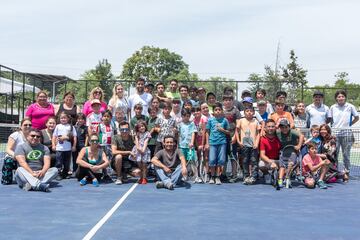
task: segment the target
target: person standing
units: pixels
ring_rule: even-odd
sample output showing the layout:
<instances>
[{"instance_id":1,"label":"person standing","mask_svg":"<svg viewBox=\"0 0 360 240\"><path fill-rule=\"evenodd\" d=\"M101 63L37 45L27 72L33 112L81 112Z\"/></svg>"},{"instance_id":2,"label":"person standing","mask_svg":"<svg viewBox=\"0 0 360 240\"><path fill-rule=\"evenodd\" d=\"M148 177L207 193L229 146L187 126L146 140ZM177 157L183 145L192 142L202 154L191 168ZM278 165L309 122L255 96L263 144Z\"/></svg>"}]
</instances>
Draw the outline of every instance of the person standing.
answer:
<instances>
[{"instance_id":1,"label":"person standing","mask_svg":"<svg viewBox=\"0 0 360 240\"><path fill-rule=\"evenodd\" d=\"M76 124L76 120L77 114L78 113L80 112L80 108L75 104L75 96L73 92L70 91L65 93L63 99L63 103L61 103L57 106L55 108L56 118L58 122L59 120L59 116L61 112L65 112L67 114L71 117L71 124L74 125Z\"/></svg>"},{"instance_id":2,"label":"person standing","mask_svg":"<svg viewBox=\"0 0 360 240\"><path fill-rule=\"evenodd\" d=\"M31 119L32 125L33 128L41 130L46 128L46 122L49 117L54 116L55 116L54 106L50 103L49 103L47 99L48 97L47 93L45 91L41 91L37 93L36 102L30 105L27 109L25 115Z\"/></svg>"},{"instance_id":3,"label":"person standing","mask_svg":"<svg viewBox=\"0 0 360 240\"><path fill-rule=\"evenodd\" d=\"M114 113L117 111L115 110L120 108L124 114L125 118L128 119L129 119L128 113L129 115L130 111L128 100L125 95L123 84L119 83L115 85L113 89L113 95L109 102L108 106L108 110L112 111L113 121L117 120L115 118L116 114Z\"/></svg>"},{"instance_id":4,"label":"person standing","mask_svg":"<svg viewBox=\"0 0 360 240\"><path fill-rule=\"evenodd\" d=\"M324 95L323 93L319 91L315 91L313 94L313 103L307 106L305 110L306 114L307 114L309 122L308 127L310 126L317 125L319 126L326 123L329 109L329 107L324 104L323 105Z\"/></svg>"},{"instance_id":5,"label":"person standing","mask_svg":"<svg viewBox=\"0 0 360 240\"><path fill-rule=\"evenodd\" d=\"M87 116L91 113L93 112L92 105L94 99L98 100L100 105L100 110L98 111L102 112L106 110L107 109L107 105L104 101L104 94L103 90L99 87L95 87L90 93L89 96L89 100L84 103L83 109L83 113Z\"/></svg>"},{"instance_id":6,"label":"person standing","mask_svg":"<svg viewBox=\"0 0 360 240\"><path fill-rule=\"evenodd\" d=\"M143 106L142 113L143 115L148 116L148 108L152 99L152 95L148 93L144 92L145 79L141 77L136 80L136 93L132 94L128 99L129 107L131 110L131 117L134 117L135 115L134 109L135 105L140 104Z\"/></svg>"}]
</instances>

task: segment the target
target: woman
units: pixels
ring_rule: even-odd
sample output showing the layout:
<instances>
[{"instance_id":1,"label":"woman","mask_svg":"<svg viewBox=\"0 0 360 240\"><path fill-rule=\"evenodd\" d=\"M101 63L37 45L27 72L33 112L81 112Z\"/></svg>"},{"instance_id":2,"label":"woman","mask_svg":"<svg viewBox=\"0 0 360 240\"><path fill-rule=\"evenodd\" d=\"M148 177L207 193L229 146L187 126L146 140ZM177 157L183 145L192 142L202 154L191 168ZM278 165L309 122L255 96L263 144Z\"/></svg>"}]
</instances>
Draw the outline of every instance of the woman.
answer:
<instances>
[{"instance_id":1,"label":"woman","mask_svg":"<svg viewBox=\"0 0 360 240\"><path fill-rule=\"evenodd\" d=\"M130 111L128 100L125 95L124 89L122 84L120 83L119 83L115 85L113 89L113 95L109 102L108 106L108 110L112 111L113 121L115 121L115 110L118 108L120 108L125 115L126 119L129 119L129 115Z\"/></svg>"},{"instance_id":2,"label":"woman","mask_svg":"<svg viewBox=\"0 0 360 240\"><path fill-rule=\"evenodd\" d=\"M93 99L97 99L99 100L101 105L100 110L100 112L103 112L107 110L107 104L103 101L104 99L104 95L103 91L100 87L96 87L90 92L89 99L89 100L85 102L83 108L83 112L86 116L91 113L93 112L91 107L91 103Z\"/></svg>"},{"instance_id":3,"label":"woman","mask_svg":"<svg viewBox=\"0 0 360 240\"><path fill-rule=\"evenodd\" d=\"M56 157L56 153L55 149L52 149L52 140L53 132L56 126L56 118L54 117L49 117L47 121L46 122L46 129L41 130L42 137L42 141L41 143L49 148L50 152L51 162L51 167L54 167L55 165Z\"/></svg>"},{"instance_id":4,"label":"woman","mask_svg":"<svg viewBox=\"0 0 360 240\"><path fill-rule=\"evenodd\" d=\"M296 129L299 129L307 138L306 134L308 133L307 128L311 126L308 126L308 119L307 115L305 111L305 104L301 101L297 103L297 104L294 111L294 124Z\"/></svg>"},{"instance_id":5,"label":"woman","mask_svg":"<svg viewBox=\"0 0 360 240\"><path fill-rule=\"evenodd\" d=\"M78 156L76 163L78 164L78 168L76 174L76 176L79 181L81 186L85 185L91 181L94 186L99 187L99 180L103 174L102 173L105 168L109 165L109 161L104 151L99 146L99 138L97 134L91 134L89 142L90 146L82 148Z\"/></svg>"},{"instance_id":6,"label":"woman","mask_svg":"<svg viewBox=\"0 0 360 240\"><path fill-rule=\"evenodd\" d=\"M348 175L350 171L350 167L351 165L350 160L350 156L351 148L355 140L352 132L351 127L354 124L359 120L359 116L356 109L354 105L346 102L347 95L345 90L338 90L335 94L336 103L330 107L328 114L328 118L331 119L331 125L335 133L336 139L337 154L339 154L341 147L343 157L344 167L345 173Z\"/></svg>"},{"instance_id":7,"label":"woman","mask_svg":"<svg viewBox=\"0 0 360 240\"><path fill-rule=\"evenodd\" d=\"M13 172L11 172L17 168L17 166L14 154L16 147L21 144L25 142L30 129L31 129L32 125L30 118L25 117L21 122L20 125L20 129L11 134L8 138L8 141L6 147L6 154L2 170L2 176L1 183L4 184L11 184L12 182L13 176Z\"/></svg>"},{"instance_id":8,"label":"woman","mask_svg":"<svg viewBox=\"0 0 360 240\"><path fill-rule=\"evenodd\" d=\"M215 105L216 101L216 95L214 93L210 92L208 94L207 92L206 98L209 111L210 114L213 114L213 109Z\"/></svg>"},{"instance_id":9,"label":"woman","mask_svg":"<svg viewBox=\"0 0 360 240\"><path fill-rule=\"evenodd\" d=\"M150 104L152 108L157 109L158 109L157 114L158 117L160 117L162 113L162 111L160 107L160 99L158 97L154 96L151 101Z\"/></svg>"},{"instance_id":10,"label":"woman","mask_svg":"<svg viewBox=\"0 0 360 240\"><path fill-rule=\"evenodd\" d=\"M36 102L30 105L27 109L25 115L31 119L32 123L32 127L36 129L41 130L46 128L45 124L48 118L53 116L55 115L54 106L50 103L49 103L47 99L48 97L47 93L44 91L39 91L36 98Z\"/></svg>"},{"instance_id":11,"label":"woman","mask_svg":"<svg viewBox=\"0 0 360 240\"><path fill-rule=\"evenodd\" d=\"M63 103L62 103L55 107L56 117L56 119L59 119L59 115L61 112L65 112L67 114L71 117L71 121L72 125L75 125L76 123L76 119L77 113L81 112L80 111L80 109L75 103L75 96L73 92L69 91L70 92L66 92L63 97Z\"/></svg>"}]
</instances>

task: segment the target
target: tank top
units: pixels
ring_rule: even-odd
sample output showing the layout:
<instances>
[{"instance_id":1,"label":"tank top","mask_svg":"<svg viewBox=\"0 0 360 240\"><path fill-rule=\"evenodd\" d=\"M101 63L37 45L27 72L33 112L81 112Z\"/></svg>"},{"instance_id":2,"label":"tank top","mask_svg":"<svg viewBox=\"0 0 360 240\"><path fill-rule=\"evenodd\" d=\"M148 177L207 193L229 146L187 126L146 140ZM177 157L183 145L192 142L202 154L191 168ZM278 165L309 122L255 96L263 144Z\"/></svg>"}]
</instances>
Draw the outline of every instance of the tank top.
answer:
<instances>
[{"instance_id":1,"label":"tank top","mask_svg":"<svg viewBox=\"0 0 360 240\"><path fill-rule=\"evenodd\" d=\"M97 159L89 159L89 156L88 147L86 147L84 159L85 161L92 165L100 165L98 164L102 162L102 150L101 147L98 151L98 155Z\"/></svg>"},{"instance_id":2,"label":"tank top","mask_svg":"<svg viewBox=\"0 0 360 240\"><path fill-rule=\"evenodd\" d=\"M71 116L71 121L72 125L75 125L76 123L77 110L77 106L74 104L73 108L69 110L65 109L63 105L65 104L63 103L61 103L59 107L58 112L56 114L57 121L59 121L59 116L61 112L64 112L70 116Z\"/></svg>"}]
</instances>

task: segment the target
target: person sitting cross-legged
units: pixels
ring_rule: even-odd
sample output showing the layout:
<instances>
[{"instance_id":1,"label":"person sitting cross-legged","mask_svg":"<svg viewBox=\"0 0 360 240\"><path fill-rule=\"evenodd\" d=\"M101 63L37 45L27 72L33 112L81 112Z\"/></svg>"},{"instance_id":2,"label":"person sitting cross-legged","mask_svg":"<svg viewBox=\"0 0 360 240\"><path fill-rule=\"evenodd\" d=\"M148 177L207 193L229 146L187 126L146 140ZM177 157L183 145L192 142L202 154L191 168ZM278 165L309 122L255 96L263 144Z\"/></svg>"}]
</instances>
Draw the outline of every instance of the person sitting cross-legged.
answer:
<instances>
[{"instance_id":1,"label":"person sitting cross-legged","mask_svg":"<svg viewBox=\"0 0 360 240\"><path fill-rule=\"evenodd\" d=\"M31 190L49 192L49 184L52 180L56 178L58 171L56 167L50 168L50 151L47 147L40 143L41 133L38 129L30 129L27 137L27 141L23 143L16 147L14 155L20 167L17 168L15 175L16 182L18 183L19 187L27 191Z\"/></svg>"},{"instance_id":2,"label":"person sitting cross-legged","mask_svg":"<svg viewBox=\"0 0 360 240\"><path fill-rule=\"evenodd\" d=\"M156 188L166 188L170 190L174 189L175 185L179 183L183 176L186 177L187 175L186 162L185 158L179 149L176 148L175 139L172 135L165 136L163 141L164 149L157 152L151 161L154 164L156 172L160 180L160 181L156 182Z\"/></svg>"}]
</instances>

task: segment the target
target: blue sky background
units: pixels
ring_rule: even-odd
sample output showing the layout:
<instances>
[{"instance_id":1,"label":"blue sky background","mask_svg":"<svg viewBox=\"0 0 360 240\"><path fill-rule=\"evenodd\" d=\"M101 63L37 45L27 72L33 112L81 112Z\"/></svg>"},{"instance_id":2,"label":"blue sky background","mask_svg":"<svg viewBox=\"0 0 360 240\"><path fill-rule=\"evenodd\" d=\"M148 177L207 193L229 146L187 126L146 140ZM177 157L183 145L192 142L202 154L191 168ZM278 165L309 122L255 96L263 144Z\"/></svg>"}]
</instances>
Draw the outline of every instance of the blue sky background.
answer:
<instances>
[{"instance_id":1,"label":"blue sky background","mask_svg":"<svg viewBox=\"0 0 360 240\"><path fill-rule=\"evenodd\" d=\"M41 0L26 1L12 0L2 0L0 6L0 63L21 71L66 75L75 79L86 70L93 68L100 59L107 58L113 67L113 72L118 76L125 60L145 44L168 49L181 55L184 61L189 64L191 72L198 73L201 78L216 76L230 77L239 80L246 80L250 73L264 73L264 65L275 65L277 43L280 41L280 65L284 65L288 62L289 50L294 49L302 66L308 70L308 80L311 85L318 84L333 83L336 72L345 71L349 73L351 82L360 83L360 31L358 25L360 21L360 0L326 1L317 0L311 1L282 1L278 0L256 1L217 1L213 0L201 1L190 0L154 1L76 0L49 1Z\"/></svg>"}]
</instances>

